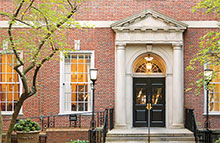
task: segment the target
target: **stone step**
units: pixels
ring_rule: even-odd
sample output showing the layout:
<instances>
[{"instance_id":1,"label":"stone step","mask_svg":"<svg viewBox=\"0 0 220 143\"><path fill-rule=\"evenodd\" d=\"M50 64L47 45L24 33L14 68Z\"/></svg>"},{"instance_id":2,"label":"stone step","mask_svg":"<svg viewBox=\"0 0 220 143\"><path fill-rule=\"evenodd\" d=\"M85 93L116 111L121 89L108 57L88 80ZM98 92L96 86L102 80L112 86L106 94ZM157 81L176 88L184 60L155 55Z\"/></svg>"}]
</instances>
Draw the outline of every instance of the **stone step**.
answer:
<instances>
[{"instance_id":1,"label":"stone step","mask_svg":"<svg viewBox=\"0 0 220 143\"><path fill-rule=\"evenodd\" d=\"M175 132L158 132L160 131L151 133L150 138L150 142L155 143L195 143L194 134L193 136L192 132L178 132L180 133L173 131ZM106 143L147 143L148 141L148 135L145 131L145 133L135 132L127 132L129 131L121 132L114 132L114 131L108 133L106 139Z\"/></svg>"}]
</instances>

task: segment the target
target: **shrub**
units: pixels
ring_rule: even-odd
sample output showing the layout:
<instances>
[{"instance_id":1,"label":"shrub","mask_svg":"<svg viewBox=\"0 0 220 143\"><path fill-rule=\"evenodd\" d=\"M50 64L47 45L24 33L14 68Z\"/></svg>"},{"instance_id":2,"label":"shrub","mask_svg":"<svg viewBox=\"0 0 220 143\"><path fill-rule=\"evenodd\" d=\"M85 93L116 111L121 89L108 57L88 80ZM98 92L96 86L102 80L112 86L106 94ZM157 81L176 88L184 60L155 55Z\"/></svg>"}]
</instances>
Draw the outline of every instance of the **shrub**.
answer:
<instances>
[{"instance_id":1,"label":"shrub","mask_svg":"<svg viewBox=\"0 0 220 143\"><path fill-rule=\"evenodd\" d=\"M88 141L86 140L72 140L69 142L65 142L68 143L88 143Z\"/></svg>"},{"instance_id":2,"label":"shrub","mask_svg":"<svg viewBox=\"0 0 220 143\"><path fill-rule=\"evenodd\" d=\"M14 130L15 131L21 131L25 132L36 131L40 131L41 129L40 125L38 123L34 122L29 119L25 119L27 120L19 120L19 121L16 125L15 123Z\"/></svg>"}]
</instances>

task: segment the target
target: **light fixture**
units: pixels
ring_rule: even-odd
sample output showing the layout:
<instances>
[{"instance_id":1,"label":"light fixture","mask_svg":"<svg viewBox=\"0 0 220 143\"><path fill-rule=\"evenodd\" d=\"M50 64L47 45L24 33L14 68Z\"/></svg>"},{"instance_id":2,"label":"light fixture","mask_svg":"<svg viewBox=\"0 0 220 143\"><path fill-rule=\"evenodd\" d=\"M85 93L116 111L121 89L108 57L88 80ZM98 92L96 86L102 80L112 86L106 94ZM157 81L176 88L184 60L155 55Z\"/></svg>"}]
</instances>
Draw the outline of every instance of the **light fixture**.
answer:
<instances>
[{"instance_id":1,"label":"light fixture","mask_svg":"<svg viewBox=\"0 0 220 143\"><path fill-rule=\"evenodd\" d=\"M151 54L148 54L148 56L144 58L147 62L146 66L147 72L150 72L152 68L152 63L151 62L153 59L154 58L149 55Z\"/></svg>"},{"instance_id":2,"label":"light fixture","mask_svg":"<svg viewBox=\"0 0 220 143\"><path fill-rule=\"evenodd\" d=\"M147 71L151 71L152 67L152 63L150 62L149 61L146 65Z\"/></svg>"},{"instance_id":3,"label":"light fixture","mask_svg":"<svg viewBox=\"0 0 220 143\"><path fill-rule=\"evenodd\" d=\"M213 70L211 69L205 69L204 72L204 78L206 81L210 81L212 77L213 73Z\"/></svg>"},{"instance_id":4,"label":"light fixture","mask_svg":"<svg viewBox=\"0 0 220 143\"><path fill-rule=\"evenodd\" d=\"M95 69L90 69L90 79L93 83L94 82L97 80L98 70L99 69L93 68Z\"/></svg>"},{"instance_id":5,"label":"light fixture","mask_svg":"<svg viewBox=\"0 0 220 143\"><path fill-rule=\"evenodd\" d=\"M93 68L95 69L90 69L90 79L92 82L92 118L90 122L90 127L91 129L89 131L90 139L90 143L96 143L96 132L95 127L96 129L96 125L95 114L94 116L95 112L95 81L97 80L98 70L99 69Z\"/></svg>"},{"instance_id":6,"label":"light fixture","mask_svg":"<svg viewBox=\"0 0 220 143\"><path fill-rule=\"evenodd\" d=\"M149 53L147 58L146 56L145 59L147 61L152 61L153 59L154 58L150 56L150 55Z\"/></svg>"},{"instance_id":7,"label":"light fixture","mask_svg":"<svg viewBox=\"0 0 220 143\"><path fill-rule=\"evenodd\" d=\"M206 88L205 86L206 92L206 117L205 126L206 130L210 136L209 128L210 123L209 120L209 102L210 104L209 97L209 83L212 79L213 74L213 70L211 69L205 69L204 72L204 78L206 82ZM208 142L210 142L210 137L209 135L208 138Z\"/></svg>"}]
</instances>

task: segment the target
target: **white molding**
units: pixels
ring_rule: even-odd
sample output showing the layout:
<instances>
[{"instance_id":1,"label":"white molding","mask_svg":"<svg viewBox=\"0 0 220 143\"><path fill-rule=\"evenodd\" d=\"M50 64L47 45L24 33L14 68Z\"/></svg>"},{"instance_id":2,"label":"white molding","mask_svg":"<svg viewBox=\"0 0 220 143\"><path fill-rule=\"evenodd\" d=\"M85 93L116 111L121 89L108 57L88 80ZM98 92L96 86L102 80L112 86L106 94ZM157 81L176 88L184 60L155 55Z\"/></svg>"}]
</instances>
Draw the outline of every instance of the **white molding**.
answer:
<instances>
[{"instance_id":1,"label":"white molding","mask_svg":"<svg viewBox=\"0 0 220 143\"><path fill-rule=\"evenodd\" d=\"M216 21L181 21L183 22L187 24L188 24L188 28L220 28L220 26L217 25L220 24L220 23L219 23Z\"/></svg>"},{"instance_id":2,"label":"white molding","mask_svg":"<svg viewBox=\"0 0 220 143\"><path fill-rule=\"evenodd\" d=\"M188 28L220 28L220 26L218 26L218 22L216 21L180 21L187 24L188 26ZM116 22L117 21L76 21L80 23L79 24L86 26L91 26L95 28L110 28L110 25ZM0 28L7 28L8 26L8 21L0 21ZM21 28L28 27L21 24L19 26L19 24L12 27L17 28Z\"/></svg>"},{"instance_id":3,"label":"white molding","mask_svg":"<svg viewBox=\"0 0 220 143\"><path fill-rule=\"evenodd\" d=\"M15 112L13 111L1 111L2 116L8 116L9 115L10 116ZM21 111L21 109L18 115L21 116L19 115L24 115Z\"/></svg>"},{"instance_id":4,"label":"white molding","mask_svg":"<svg viewBox=\"0 0 220 143\"><path fill-rule=\"evenodd\" d=\"M209 112L209 115L212 116L219 116L220 114L220 112ZM207 115L205 111L202 115L205 116Z\"/></svg>"}]
</instances>

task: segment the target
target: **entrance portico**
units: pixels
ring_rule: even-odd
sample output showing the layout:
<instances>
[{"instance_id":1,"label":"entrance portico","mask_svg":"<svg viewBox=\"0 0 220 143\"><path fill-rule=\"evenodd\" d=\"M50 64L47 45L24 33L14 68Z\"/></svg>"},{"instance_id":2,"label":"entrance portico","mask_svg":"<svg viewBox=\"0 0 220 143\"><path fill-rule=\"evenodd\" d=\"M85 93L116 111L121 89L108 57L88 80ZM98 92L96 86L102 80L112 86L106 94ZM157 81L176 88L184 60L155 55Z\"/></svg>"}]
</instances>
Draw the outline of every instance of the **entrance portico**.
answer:
<instances>
[{"instance_id":1,"label":"entrance portico","mask_svg":"<svg viewBox=\"0 0 220 143\"><path fill-rule=\"evenodd\" d=\"M164 104L164 111L165 115L164 119L166 128L183 128L184 110L183 85L183 33L187 26L186 24L177 21L171 18L152 10L145 10L145 11L115 23L111 25L113 30L116 32L116 40L115 38L116 51L115 56L116 54L115 88L115 124L116 128L130 128L134 127L134 120L133 116L135 115L134 104L134 88L133 84L134 79L140 78L144 79L155 78L164 78L165 83L164 90L164 95L165 99ZM161 58L158 63L164 62L164 70L163 74L158 73L154 74L148 73L136 73L134 70L135 61L142 56L150 53L156 55Z\"/></svg>"}]
</instances>

